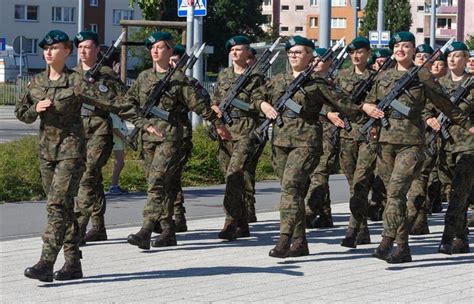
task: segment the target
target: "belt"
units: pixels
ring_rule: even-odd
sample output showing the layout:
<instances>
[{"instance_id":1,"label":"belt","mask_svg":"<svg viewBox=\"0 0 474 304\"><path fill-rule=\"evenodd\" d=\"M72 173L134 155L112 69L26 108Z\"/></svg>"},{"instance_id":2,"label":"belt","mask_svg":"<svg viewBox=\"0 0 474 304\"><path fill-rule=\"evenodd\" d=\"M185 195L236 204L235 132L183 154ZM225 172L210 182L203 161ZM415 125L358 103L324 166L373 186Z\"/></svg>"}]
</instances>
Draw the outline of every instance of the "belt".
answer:
<instances>
[{"instance_id":1,"label":"belt","mask_svg":"<svg viewBox=\"0 0 474 304\"><path fill-rule=\"evenodd\" d=\"M234 111L236 110L230 112L230 114L231 118L235 119L239 119L245 117L249 117L251 116L247 113L240 111Z\"/></svg>"}]
</instances>

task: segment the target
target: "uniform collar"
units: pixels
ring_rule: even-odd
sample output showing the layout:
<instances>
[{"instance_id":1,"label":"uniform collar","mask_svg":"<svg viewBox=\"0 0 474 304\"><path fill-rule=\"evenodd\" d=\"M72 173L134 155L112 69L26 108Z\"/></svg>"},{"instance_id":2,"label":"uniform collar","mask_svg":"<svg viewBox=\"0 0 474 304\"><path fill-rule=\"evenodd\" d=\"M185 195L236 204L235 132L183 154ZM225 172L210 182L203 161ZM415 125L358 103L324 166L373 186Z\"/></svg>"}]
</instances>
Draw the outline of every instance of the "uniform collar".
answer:
<instances>
[{"instance_id":1,"label":"uniform collar","mask_svg":"<svg viewBox=\"0 0 474 304\"><path fill-rule=\"evenodd\" d=\"M44 87L48 87L52 88L57 87L68 87L69 85L69 80L70 70L66 67L65 67L61 74L60 78L58 80L54 81L49 80L48 74L48 70L42 73L41 77L38 78L37 83L42 86Z\"/></svg>"}]
</instances>

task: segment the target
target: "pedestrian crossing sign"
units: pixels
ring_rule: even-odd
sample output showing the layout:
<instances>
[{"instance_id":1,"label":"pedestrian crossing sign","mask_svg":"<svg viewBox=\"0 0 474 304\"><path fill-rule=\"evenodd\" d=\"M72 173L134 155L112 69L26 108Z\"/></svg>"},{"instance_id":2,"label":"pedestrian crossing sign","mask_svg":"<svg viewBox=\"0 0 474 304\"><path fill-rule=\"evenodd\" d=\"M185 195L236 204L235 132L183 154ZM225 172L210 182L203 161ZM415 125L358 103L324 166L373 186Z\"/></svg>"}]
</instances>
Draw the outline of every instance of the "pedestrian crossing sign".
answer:
<instances>
[{"instance_id":1,"label":"pedestrian crossing sign","mask_svg":"<svg viewBox=\"0 0 474 304\"><path fill-rule=\"evenodd\" d=\"M193 0L194 4L194 16L206 16L207 14L207 0ZM177 1L178 11L178 17L186 17L187 15L188 0L179 0Z\"/></svg>"}]
</instances>

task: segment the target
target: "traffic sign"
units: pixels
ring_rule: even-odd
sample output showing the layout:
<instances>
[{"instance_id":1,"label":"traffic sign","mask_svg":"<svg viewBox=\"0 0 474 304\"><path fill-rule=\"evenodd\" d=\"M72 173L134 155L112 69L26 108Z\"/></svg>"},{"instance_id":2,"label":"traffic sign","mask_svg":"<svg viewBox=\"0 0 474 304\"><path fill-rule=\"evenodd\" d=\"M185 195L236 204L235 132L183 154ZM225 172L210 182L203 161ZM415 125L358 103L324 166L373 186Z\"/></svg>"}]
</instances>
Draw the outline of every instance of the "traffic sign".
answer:
<instances>
[{"instance_id":1,"label":"traffic sign","mask_svg":"<svg viewBox=\"0 0 474 304\"><path fill-rule=\"evenodd\" d=\"M369 34L369 40L371 45L377 45L386 46L389 44L390 38L390 31L380 31L382 32L374 31L370 31Z\"/></svg>"},{"instance_id":2,"label":"traffic sign","mask_svg":"<svg viewBox=\"0 0 474 304\"><path fill-rule=\"evenodd\" d=\"M17 55L22 55L26 53L27 47L27 39L23 36L18 36L14 39L13 43L13 47L14 51Z\"/></svg>"},{"instance_id":3,"label":"traffic sign","mask_svg":"<svg viewBox=\"0 0 474 304\"><path fill-rule=\"evenodd\" d=\"M5 51L6 49L6 38L0 38L0 51Z\"/></svg>"},{"instance_id":4,"label":"traffic sign","mask_svg":"<svg viewBox=\"0 0 474 304\"><path fill-rule=\"evenodd\" d=\"M206 16L207 14L207 0L193 0L194 4L194 15L195 17L200 16ZM177 1L178 11L178 17L186 17L187 15L188 0L179 0Z\"/></svg>"},{"instance_id":5,"label":"traffic sign","mask_svg":"<svg viewBox=\"0 0 474 304\"><path fill-rule=\"evenodd\" d=\"M390 31L382 31L380 37L380 44L383 45L387 46L389 44L390 38Z\"/></svg>"}]
</instances>

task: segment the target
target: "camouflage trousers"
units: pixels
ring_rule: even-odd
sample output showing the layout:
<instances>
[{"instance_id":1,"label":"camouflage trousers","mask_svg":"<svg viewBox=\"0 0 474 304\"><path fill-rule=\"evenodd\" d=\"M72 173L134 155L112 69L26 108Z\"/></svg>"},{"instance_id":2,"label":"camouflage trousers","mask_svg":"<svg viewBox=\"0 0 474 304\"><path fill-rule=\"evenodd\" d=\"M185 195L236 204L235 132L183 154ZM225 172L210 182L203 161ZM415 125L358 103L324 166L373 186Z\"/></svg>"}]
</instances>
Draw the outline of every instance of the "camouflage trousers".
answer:
<instances>
[{"instance_id":1,"label":"camouflage trousers","mask_svg":"<svg viewBox=\"0 0 474 304\"><path fill-rule=\"evenodd\" d=\"M275 171L280 180L281 186L280 215L280 234L287 234L291 237L298 238L305 236L305 205L304 200L306 195L307 183L310 175L314 170L318 164L321 153L321 149L316 147L283 147L272 145L272 163Z\"/></svg>"},{"instance_id":2,"label":"camouflage trousers","mask_svg":"<svg viewBox=\"0 0 474 304\"><path fill-rule=\"evenodd\" d=\"M179 162L178 169L176 176L176 180L172 183L172 187L177 188L171 192L176 193L176 197L173 204L174 215L185 214L184 199L181 181L182 173L185 166L189 159L191 158L193 146L192 137L183 138L183 140L180 151L181 155Z\"/></svg>"},{"instance_id":3,"label":"camouflage trousers","mask_svg":"<svg viewBox=\"0 0 474 304\"><path fill-rule=\"evenodd\" d=\"M329 182L329 177L335 166L338 151L338 147L334 147L329 138L323 135L323 153L320 158L319 162L315 169L310 175L308 189L306 197L308 207L314 215L319 215L324 214L328 215L331 214L331 206Z\"/></svg>"},{"instance_id":4,"label":"camouflage trousers","mask_svg":"<svg viewBox=\"0 0 474 304\"><path fill-rule=\"evenodd\" d=\"M441 194L444 199L448 198L450 193L453 176L452 176L455 164L452 161L451 151L443 149L439 150L437 167L438 169L438 176L441 186Z\"/></svg>"},{"instance_id":5,"label":"camouflage trousers","mask_svg":"<svg viewBox=\"0 0 474 304\"><path fill-rule=\"evenodd\" d=\"M384 143L380 143L381 150L377 159L377 163L378 171L385 184L387 192L387 203L383 215L384 236L395 238L397 243L408 243L408 220L406 214L406 207L407 195L413 180L420 172L424 159L424 148L420 146L404 145Z\"/></svg>"},{"instance_id":6,"label":"camouflage trousers","mask_svg":"<svg viewBox=\"0 0 474 304\"><path fill-rule=\"evenodd\" d=\"M176 196L177 187L174 186L180 165L180 160L182 155L180 151L181 142L164 141L166 142L143 142L143 154L145 166L145 172L147 179L148 186L147 193L147 200L144 207L143 214L144 219L142 227L149 230L153 230L155 223L159 221L163 229L169 228L172 224L173 206Z\"/></svg>"},{"instance_id":7,"label":"camouflage trousers","mask_svg":"<svg viewBox=\"0 0 474 304\"><path fill-rule=\"evenodd\" d=\"M358 229L367 227L368 197L375 166L377 151L377 144L372 141L368 144L341 137L341 143L340 164L349 183L350 189L350 196L349 205L351 213L348 227Z\"/></svg>"},{"instance_id":8,"label":"camouflage trousers","mask_svg":"<svg viewBox=\"0 0 474 304\"><path fill-rule=\"evenodd\" d=\"M467 152L452 153L451 155L453 164L455 163L452 182L452 187L449 199L449 203L445 218L445 222L444 235L455 237L462 239L466 237L469 232L467 228L467 217L468 199L474 185L474 151L465 151Z\"/></svg>"},{"instance_id":9,"label":"camouflage trousers","mask_svg":"<svg viewBox=\"0 0 474 304\"><path fill-rule=\"evenodd\" d=\"M224 172L226 185L223 204L225 213L227 219L231 219L238 220L247 218L247 211L244 200L245 186L244 169L251 157L253 152L252 149L253 145L251 139L247 138L241 138L240 140L234 141L229 141L219 140L219 152L218 157L222 172Z\"/></svg>"},{"instance_id":10,"label":"camouflage trousers","mask_svg":"<svg viewBox=\"0 0 474 304\"><path fill-rule=\"evenodd\" d=\"M76 195L80 180L84 170L84 163L83 159L69 159L57 161L48 161L40 158L40 169L43 188L47 196L47 226L45 231L42 236L43 243L41 259L47 261L54 263L62 247L64 247L64 256L66 261L72 262L80 258L79 241L79 229L74 210L74 196Z\"/></svg>"},{"instance_id":11,"label":"camouflage trousers","mask_svg":"<svg viewBox=\"0 0 474 304\"><path fill-rule=\"evenodd\" d=\"M106 164L111 154L113 146L113 137L110 135L101 135L99 136L93 136L87 140L86 169L81 179L77 199L77 206L80 213L78 220L80 226L85 228L91 217L92 225L102 228L105 225L104 220L104 216L106 209L106 201L103 186L103 180L102 169Z\"/></svg>"},{"instance_id":12,"label":"camouflage trousers","mask_svg":"<svg viewBox=\"0 0 474 304\"><path fill-rule=\"evenodd\" d=\"M260 144L256 143L255 142L253 152L244 167L244 198L245 208L247 209L247 213L251 212L255 213L255 202L256 204L255 196L255 181L256 171L259 159L263 152L267 141Z\"/></svg>"}]
</instances>

